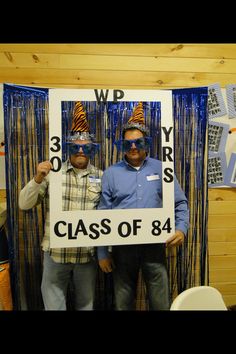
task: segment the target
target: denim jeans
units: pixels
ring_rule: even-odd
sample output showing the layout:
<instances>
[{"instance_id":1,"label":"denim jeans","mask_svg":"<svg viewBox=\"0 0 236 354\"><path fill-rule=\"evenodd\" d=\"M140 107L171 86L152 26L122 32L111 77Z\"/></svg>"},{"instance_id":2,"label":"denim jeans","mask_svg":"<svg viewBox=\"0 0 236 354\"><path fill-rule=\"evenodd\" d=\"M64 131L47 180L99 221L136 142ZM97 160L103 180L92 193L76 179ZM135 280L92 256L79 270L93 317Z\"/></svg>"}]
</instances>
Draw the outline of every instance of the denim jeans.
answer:
<instances>
[{"instance_id":1,"label":"denim jeans","mask_svg":"<svg viewBox=\"0 0 236 354\"><path fill-rule=\"evenodd\" d=\"M170 306L169 288L165 254L165 245L161 244L152 244L150 245L140 245L118 246L113 247L113 251L112 251L114 263L113 277L114 281L115 309L118 310L135 310L135 304L138 278L140 269L141 269L147 292L147 297L149 310L169 310Z\"/></svg>"},{"instance_id":2,"label":"denim jeans","mask_svg":"<svg viewBox=\"0 0 236 354\"><path fill-rule=\"evenodd\" d=\"M79 264L65 263L67 264L57 263L50 257L49 252L44 252L43 275L42 280L41 289L45 310L66 310L66 299L68 287L72 277L74 287L75 301L75 310L93 310L93 306L95 294L96 276L97 266L94 259L87 263Z\"/></svg>"}]
</instances>

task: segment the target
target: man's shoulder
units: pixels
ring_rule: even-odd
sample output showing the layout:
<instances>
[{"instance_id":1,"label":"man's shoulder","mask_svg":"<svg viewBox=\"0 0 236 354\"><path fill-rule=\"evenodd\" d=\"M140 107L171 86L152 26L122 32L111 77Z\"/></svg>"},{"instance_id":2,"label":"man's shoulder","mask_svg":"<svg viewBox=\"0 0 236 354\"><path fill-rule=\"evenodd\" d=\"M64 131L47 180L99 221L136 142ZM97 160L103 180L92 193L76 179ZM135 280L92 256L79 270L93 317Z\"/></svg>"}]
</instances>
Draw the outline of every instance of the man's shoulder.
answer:
<instances>
[{"instance_id":1,"label":"man's shoulder","mask_svg":"<svg viewBox=\"0 0 236 354\"><path fill-rule=\"evenodd\" d=\"M64 161L63 160L61 167L63 172L64 171L65 173L65 170L66 172L69 167L73 168L72 167L72 166L69 161L68 159Z\"/></svg>"},{"instance_id":2,"label":"man's shoulder","mask_svg":"<svg viewBox=\"0 0 236 354\"><path fill-rule=\"evenodd\" d=\"M97 167L93 165L90 165L89 168L89 172L95 174L102 175L103 173L103 171Z\"/></svg>"},{"instance_id":3,"label":"man's shoulder","mask_svg":"<svg viewBox=\"0 0 236 354\"><path fill-rule=\"evenodd\" d=\"M122 161L120 161L116 163L112 165L111 165L108 167L107 167L105 171L112 171L117 169L120 168L124 167L124 162Z\"/></svg>"},{"instance_id":4,"label":"man's shoulder","mask_svg":"<svg viewBox=\"0 0 236 354\"><path fill-rule=\"evenodd\" d=\"M151 164L159 166L161 166L162 162L162 161L155 158L149 157L147 161Z\"/></svg>"}]
</instances>

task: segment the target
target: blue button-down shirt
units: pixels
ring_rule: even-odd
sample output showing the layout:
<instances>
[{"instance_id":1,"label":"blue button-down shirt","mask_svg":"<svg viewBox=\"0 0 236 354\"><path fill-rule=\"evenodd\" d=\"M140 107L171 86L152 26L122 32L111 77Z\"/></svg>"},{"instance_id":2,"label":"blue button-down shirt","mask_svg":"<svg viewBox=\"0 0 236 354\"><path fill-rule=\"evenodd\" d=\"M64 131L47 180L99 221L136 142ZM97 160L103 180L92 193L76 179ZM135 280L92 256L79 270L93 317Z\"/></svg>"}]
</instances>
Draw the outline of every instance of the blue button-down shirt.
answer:
<instances>
[{"instance_id":1,"label":"blue button-down shirt","mask_svg":"<svg viewBox=\"0 0 236 354\"><path fill-rule=\"evenodd\" d=\"M125 158L121 161L111 166L105 170L102 179L102 193L100 201L98 205L98 209L123 209L146 208L160 208L163 206L162 199L162 162L158 160L148 157L146 157L142 165L138 170L127 162ZM189 226L189 212L187 199L178 182L174 175L174 185L175 217L175 228L186 234ZM98 247L98 259L106 258L107 254L107 247Z\"/></svg>"}]
</instances>

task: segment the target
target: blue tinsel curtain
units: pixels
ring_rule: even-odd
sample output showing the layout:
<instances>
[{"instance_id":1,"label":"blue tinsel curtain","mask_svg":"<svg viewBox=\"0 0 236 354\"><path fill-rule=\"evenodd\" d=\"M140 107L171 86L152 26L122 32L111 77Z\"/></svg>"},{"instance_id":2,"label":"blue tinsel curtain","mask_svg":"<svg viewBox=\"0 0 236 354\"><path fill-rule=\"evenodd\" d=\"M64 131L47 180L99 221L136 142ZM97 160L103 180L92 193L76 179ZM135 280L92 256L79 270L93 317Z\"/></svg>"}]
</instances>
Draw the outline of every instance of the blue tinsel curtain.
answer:
<instances>
[{"instance_id":1,"label":"blue tinsel curtain","mask_svg":"<svg viewBox=\"0 0 236 354\"><path fill-rule=\"evenodd\" d=\"M48 155L48 90L10 85L4 85L4 120L6 163L7 212L7 225L11 271L12 293L14 310L20 310L25 309L32 310L43 309L40 286L41 282L42 266L41 249L40 244L42 239L44 226L45 206L44 204L26 212L20 211L18 207L18 200L19 192L23 187L33 176L36 170L37 163L46 159Z\"/></svg>"},{"instance_id":2,"label":"blue tinsel curtain","mask_svg":"<svg viewBox=\"0 0 236 354\"><path fill-rule=\"evenodd\" d=\"M170 282L170 290L172 298L177 294L190 287L200 285L209 285L208 234L208 182L207 177L208 155L207 143L208 129L207 99L208 95L208 87L198 88L173 90L174 142L175 166L175 172L180 183L189 201L190 213L190 226L187 239L183 246L179 247L174 254L170 252L168 259Z\"/></svg>"},{"instance_id":3,"label":"blue tinsel curtain","mask_svg":"<svg viewBox=\"0 0 236 354\"><path fill-rule=\"evenodd\" d=\"M44 204L26 212L19 211L17 204L20 189L33 177L38 162L48 159L48 90L22 87L11 85L4 85L4 114L6 153L6 178L8 194L7 198L8 208L8 227L14 308L19 310L23 308L37 310L43 308L40 288L42 272L42 256L40 244L43 236L45 206ZM171 295L193 285L204 284L207 280L207 190L206 167L207 101L207 87L197 89L173 90L175 164L176 174L190 202L191 226L187 243L174 254L168 254L168 267L170 279L170 289ZM121 138L121 128L128 120L138 102L98 103L94 101L82 101L86 112L91 132L96 136L96 141L100 143L100 152L92 159L92 163L103 169L121 159L122 155L116 148L115 141ZM152 141L150 153L151 157L162 159L161 138L160 130L161 122L161 111L159 102L144 102L144 109L146 124L149 128ZM99 270L98 275L96 309L113 309L112 276L103 274ZM62 140L71 128L72 114L75 102L62 102ZM137 303L137 309L145 309L145 290L141 277L140 282ZM66 160L67 152L63 147L62 158Z\"/></svg>"}]
</instances>

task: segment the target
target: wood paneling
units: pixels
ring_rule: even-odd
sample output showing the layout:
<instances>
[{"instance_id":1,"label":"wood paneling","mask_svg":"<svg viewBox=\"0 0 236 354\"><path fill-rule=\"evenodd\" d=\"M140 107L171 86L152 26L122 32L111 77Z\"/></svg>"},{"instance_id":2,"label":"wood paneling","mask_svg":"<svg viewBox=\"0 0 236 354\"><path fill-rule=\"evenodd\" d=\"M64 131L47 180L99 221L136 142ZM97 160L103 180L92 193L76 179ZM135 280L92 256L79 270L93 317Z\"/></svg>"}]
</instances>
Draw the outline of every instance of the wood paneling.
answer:
<instances>
[{"instance_id":1,"label":"wood paneling","mask_svg":"<svg viewBox=\"0 0 236 354\"><path fill-rule=\"evenodd\" d=\"M133 88L148 89L207 86L217 82L223 87L228 84L236 82L236 44L198 44L75 44L0 44L0 82L13 83L27 85L49 87L101 88Z\"/></svg>"},{"instance_id":2,"label":"wood paneling","mask_svg":"<svg viewBox=\"0 0 236 354\"><path fill-rule=\"evenodd\" d=\"M12 83L28 85L38 85L46 87L59 87L90 88L107 88L114 89L118 88L129 89L129 88L136 89L164 89L207 86L217 82L223 87L228 84L236 82L236 74L227 74L221 75L217 74L189 72L189 73L168 72L128 71L115 71L79 70L74 70L26 68L25 69L0 67L0 82L5 83Z\"/></svg>"},{"instance_id":3,"label":"wood paneling","mask_svg":"<svg viewBox=\"0 0 236 354\"><path fill-rule=\"evenodd\" d=\"M4 189L0 189L0 202L2 202L6 201L6 190Z\"/></svg>"},{"instance_id":4,"label":"wood paneling","mask_svg":"<svg viewBox=\"0 0 236 354\"><path fill-rule=\"evenodd\" d=\"M214 255L210 257L210 269L236 269L236 255L235 255L214 256ZM210 281L211 283L211 278Z\"/></svg>"},{"instance_id":5,"label":"wood paneling","mask_svg":"<svg viewBox=\"0 0 236 354\"><path fill-rule=\"evenodd\" d=\"M63 54L42 54L18 53L0 52L0 67L3 68L22 69L26 68L41 69L62 69L66 70L75 69L80 70L107 71L119 71L170 72L176 72L215 73L219 74L221 73L236 74L236 59L210 59L188 58L179 58L140 56L99 55L101 56L87 55Z\"/></svg>"},{"instance_id":6,"label":"wood paneling","mask_svg":"<svg viewBox=\"0 0 236 354\"><path fill-rule=\"evenodd\" d=\"M211 201L209 205L209 215L219 215L230 214L235 211L235 215L236 213L236 201Z\"/></svg>"},{"instance_id":7,"label":"wood paneling","mask_svg":"<svg viewBox=\"0 0 236 354\"><path fill-rule=\"evenodd\" d=\"M236 276L236 269L210 269L210 278L212 283L218 282L222 283L229 282L235 282ZM235 295L236 297L236 294Z\"/></svg>"},{"instance_id":8,"label":"wood paneling","mask_svg":"<svg viewBox=\"0 0 236 354\"><path fill-rule=\"evenodd\" d=\"M214 282L211 284L214 288L215 287L224 295L232 295L236 294L236 282L226 282L223 284L218 282Z\"/></svg>"},{"instance_id":9,"label":"wood paneling","mask_svg":"<svg viewBox=\"0 0 236 354\"><path fill-rule=\"evenodd\" d=\"M213 228L223 229L224 230L226 228L236 228L236 215L234 214L227 214L227 213L224 215L212 215L208 222L208 226L210 229Z\"/></svg>"},{"instance_id":10,"label":"wood paneling","mask_svg":"<svg viewBox=\"0 0 236 354\"><path fill-rule=\"evenodd\" d=\"M125 44L84 44L57 44L53 43L47 44L40 43L34 44L12 44L0 44L0 48L1 52L12 53L26 53L37 54L41 53L48 54L69 54L92 55L96 56L103 55L132 56L145 56L174 57L197 58L205 58L232 59L236 58L236 44L183 44L179 43L167 44L131 44L133 43Z\"/></svg>"},{"instance_id":11,"label":"wood paneling","mask_svg":"<svg viewBox=\"0 0 236 354\"><path fill-rule=\"evenodd\" d=\"M208 249L209 247L209 254L210 256L217 255L236 255L236 242L227 242L221 241L223 242L209 242Z\"/></svg>"},{"instance_id":12,"label":"wood paneling","mask_svg":"<svg viewBox=\"0 0 236 354\"><path fill-rule=\"evenodd\" d=\"M236 295L226 295L222 294L223 296L223 298L227 306L231 306L231 305L235 306L236 302Z\"/></svg>"},{"instance_id":13,"label":"wood paneling","mask_svg":"<svg viewBox=\"0 0 236 354\"><path fill-rule=\"evenodd\" d=\"M236 189L234 188L210 188L208 192L208 197L209 201L236 201ZM236 214L236 209L235 212Z\"/></svg>"},{"instance_id":14,"label":"wood paneling","mask_svg":"<svg viewBox=\"0 0 236 354\"><path fill-rule=\"evenodd\" d=\"M227 228L225 227L224 229L212 228L208 229L208 236L209 242L236 242L236 232L235 228ZM209 219L211 219L211 216L209 216Z\"/></svg>"}]
</instances>

